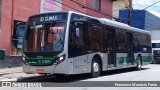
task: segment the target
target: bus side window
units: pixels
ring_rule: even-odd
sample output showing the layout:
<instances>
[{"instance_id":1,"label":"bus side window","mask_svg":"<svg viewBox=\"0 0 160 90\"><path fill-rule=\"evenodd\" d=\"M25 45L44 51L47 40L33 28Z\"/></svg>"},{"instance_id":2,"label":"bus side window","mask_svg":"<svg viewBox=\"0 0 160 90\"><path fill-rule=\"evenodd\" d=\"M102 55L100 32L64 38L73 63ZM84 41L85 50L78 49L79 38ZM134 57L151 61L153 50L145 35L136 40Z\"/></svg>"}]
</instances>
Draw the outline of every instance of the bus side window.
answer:
<instances>
[{"instance_id":1,"label":"bus side window","mask_svg":"<svg viewBox=\"0 0 160 90\"><path fill-rule=\"evenodd\" d=\"M70 39L70 43L73 44L80 45L84 45L85 43L85 27L82 25L83 26L79 25L72 25L74 24L71 25L70 36L71 34ZM75 23L76 23L76 22L75 21Z\"/></svg>"},{"instance_id":2,"label":"bus side window","mask_svg":"<svg viewBox=\"0 0 160 90\"><path fill-rule=\"evenodd\" d=\"M108 35L109 37L108 32L107 28L106 28L103 34L104 39L103 37L103 39L104 43L103 43L105 51L107 51L107 47L109 46L107 46L109 42L109 40Z\"/></svg>"},{"instance_id":3,"label":"bus side window","mask_svg":"<svg viewBox=\"0 0 160 90\"><path fill-rule=\"evenodd\" d=\"M133 49L135 53L139 51L140 47L139 48L139 43L138 34L137 33L133 33Z\"/></svg>"},{"instance_id":4,"label":"bus side window","mask_svg":"<svg viewBox=\"0 0 160 90\"><path fill-rule=\"evenodd\" d=\"M73 57L85 54L85 52L87 52L88 47L87 46L87 42L86 44L87 40L87 35L86 37L87 33L87 27L84 22L72 22L70 27L70 31L69 44L69 57Z\"/></svg>"},{"instance_id":5,"label":"bus side window","mask_svg":"<svg viewBox=\"0 0 160 90\"><path fill-rule=\"evenodd\" d=\"M101 46L102 48L101 43L101 38L102 34L101 36L102 28L97 24L91 24L89 28L89 33L88 31L89 35L88 33L89 37L89 48L93 51L97 51L101 50Z\"/></svg>"},{"instance_id":6,"label":"bus side window","mask_svg":"<svg viewBox=\"0 0 160 90\"><path fill-rule=\"evenodd\" d=\"M84 28L82 27L76 27L75 30L75 43L78 45L84 45Z\"/></svg>"},{"instance_id":7,"label":"bus side window","mask_svg":"<svg viewBox=\"0 0 160 90\"><path fill-rule=\"evenodd\" d=\"M126 47L127 45L127 32L126 34L125 30L121 29L117 29L117 52L126 53L127 51Z\"/></svg>"}]
</instances>

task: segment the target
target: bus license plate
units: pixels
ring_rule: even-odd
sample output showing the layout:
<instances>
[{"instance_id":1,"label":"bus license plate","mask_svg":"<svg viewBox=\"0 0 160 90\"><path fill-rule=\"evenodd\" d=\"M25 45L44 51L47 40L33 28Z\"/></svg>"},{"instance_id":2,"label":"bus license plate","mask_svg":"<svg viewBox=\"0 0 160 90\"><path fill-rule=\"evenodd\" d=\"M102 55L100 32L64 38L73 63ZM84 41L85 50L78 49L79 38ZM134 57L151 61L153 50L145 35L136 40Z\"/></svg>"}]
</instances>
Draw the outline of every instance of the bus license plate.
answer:
<instances>
[{"instance_id":1,"label":"bus license plate","mask_svg":"<svg viewBox=\"0 0 160 90\"><path fill-rule=\"evenodd\" d=\"M44 73L44 69L37 69L36 72L40 74L40 73Z\"/></svg>"}]
</instances>

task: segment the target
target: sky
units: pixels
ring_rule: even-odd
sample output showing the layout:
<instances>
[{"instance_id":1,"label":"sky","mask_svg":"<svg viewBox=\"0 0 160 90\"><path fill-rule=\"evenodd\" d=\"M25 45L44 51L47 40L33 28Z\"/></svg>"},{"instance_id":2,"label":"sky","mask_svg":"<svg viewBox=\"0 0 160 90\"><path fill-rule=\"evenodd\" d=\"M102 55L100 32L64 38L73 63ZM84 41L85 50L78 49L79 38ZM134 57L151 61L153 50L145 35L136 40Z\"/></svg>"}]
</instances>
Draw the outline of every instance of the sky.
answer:
<instances>
[{"instance_id":1,"label":"sky","mask_svg":"<svg viewBox=\"0 0 160 90\"><path fill-rule=\"evenodd\" d=\"M141 9L141 10L154 3L160 1L160 0L133 0L133 9ZM146 10L155 15L159 17L160 17L160 2L156 4L146 9Z\"/></svg>"}]
</instances>

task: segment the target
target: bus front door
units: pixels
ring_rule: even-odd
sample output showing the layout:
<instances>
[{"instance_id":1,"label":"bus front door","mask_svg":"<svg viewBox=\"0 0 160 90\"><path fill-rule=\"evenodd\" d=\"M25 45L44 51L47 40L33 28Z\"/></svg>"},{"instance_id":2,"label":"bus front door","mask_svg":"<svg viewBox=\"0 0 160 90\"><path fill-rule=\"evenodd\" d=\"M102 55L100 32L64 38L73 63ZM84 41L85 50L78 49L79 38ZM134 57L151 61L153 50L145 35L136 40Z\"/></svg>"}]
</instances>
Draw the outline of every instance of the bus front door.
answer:
<instances>
[{"instance_id":1,"label":"bus front door","mask_svg":"<svg viewBox=\"0 0 160 90\"><path fill-rule=\"evenodd\" d=\"M106 30L108 31L108 36L107 34L108 38L108 49L107 47L108 53L108 68L112 69L116 67L116 57L115 44L115 30L111 29L108 29L110 30Z\"/></svg>"},{"instance_id":2,"label":"bus front door","mask_svg":"<svg viewBox=\"0 0 160 90\"><path fill-rule=\"evenodd\" d=\"M133 34L131 33L127 33L127 50L128 56L127 54L128 60L127 58L128 67L132 66L133 64L134 66L134 59L133 46Z\"/></svg>"}]
</instances>

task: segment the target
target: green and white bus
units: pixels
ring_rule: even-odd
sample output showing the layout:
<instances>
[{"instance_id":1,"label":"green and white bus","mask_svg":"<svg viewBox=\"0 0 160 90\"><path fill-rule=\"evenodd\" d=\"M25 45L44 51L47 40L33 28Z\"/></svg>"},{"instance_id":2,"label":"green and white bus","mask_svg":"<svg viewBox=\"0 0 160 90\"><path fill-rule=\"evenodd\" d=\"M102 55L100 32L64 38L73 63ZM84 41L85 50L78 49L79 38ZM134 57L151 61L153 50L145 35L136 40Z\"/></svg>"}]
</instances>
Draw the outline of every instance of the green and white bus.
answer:
<instances>
[{"instance_id":1,"label":"green and white bus","mask_svg":"<svg viewBox=\"0 0 160 90\"><path fill-rule=\"evenodd\" d=\"M150 33L147 31L131 27L125 24L101 18L98 18L83 14L71 11L66 12L57 12L40 14L29 17L26 28L25 36L23 44L23 69L25 73L53 74L58 76L59 75L79 74L86 73L90 73L92 77L98 77L102 71L112 70L126 68L135 67L140 70L143 65L151 63L151 42Z\"/></svg>"}]
</instances>

